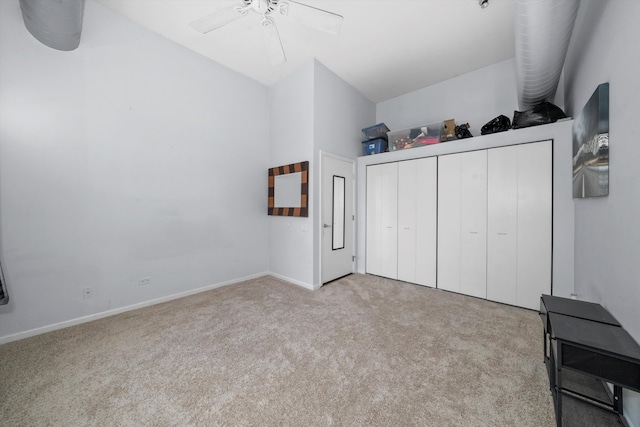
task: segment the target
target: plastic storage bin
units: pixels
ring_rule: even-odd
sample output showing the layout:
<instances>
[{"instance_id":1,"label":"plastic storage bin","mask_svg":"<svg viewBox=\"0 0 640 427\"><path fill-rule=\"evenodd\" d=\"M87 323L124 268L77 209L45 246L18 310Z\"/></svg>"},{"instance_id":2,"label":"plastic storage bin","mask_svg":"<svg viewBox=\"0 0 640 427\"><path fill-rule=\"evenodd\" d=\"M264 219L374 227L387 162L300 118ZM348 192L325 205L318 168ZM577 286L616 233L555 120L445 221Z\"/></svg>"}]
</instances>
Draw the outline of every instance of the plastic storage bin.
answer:
<instances>
[{"instance_id":1,"label":"plastic storage bin","mask_svg":"<svg viewBox=\"0 0 640 427\"><path fill-rule=\"evenodd\" d=\"M388 132L388 142L390 151L412 148L439 143L441 136L442 123L437 123L396 131Z\"/></svg>"},{"instance_id":2,"label":"plastic storage bin","mask_svg":"<svg viewBox=\"0 0 640 427\"><path fill-rule=\"evenodd\" d=\"M368 127L362 129L362 131L366 137L366 138L371 139L382 138L387 139L387 132L389 132L389 128L383 123L380 123L375 125Z\"/></svg>"},{"instance_id":3,"label":"plastic storage bin","mask_svg":"<svg viewBox=\"0 0 640 427\"><path fill-rule=\"evenodd\" d=\"M388 144L386 139L382 138L373 139L366 141L362 142L365 155L378 154L387 151Z\"/></svg>"}]
</instances>

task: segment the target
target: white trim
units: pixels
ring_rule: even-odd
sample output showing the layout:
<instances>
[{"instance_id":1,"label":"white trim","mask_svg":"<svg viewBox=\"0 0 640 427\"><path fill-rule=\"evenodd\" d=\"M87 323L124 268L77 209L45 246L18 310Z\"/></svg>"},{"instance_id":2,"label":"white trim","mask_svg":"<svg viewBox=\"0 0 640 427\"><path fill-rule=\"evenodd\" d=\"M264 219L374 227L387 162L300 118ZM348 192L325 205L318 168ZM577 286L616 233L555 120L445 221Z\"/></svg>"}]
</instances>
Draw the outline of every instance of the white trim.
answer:
<instances>
[{"instance_id":1,"label":"white trim","mask_svg":"<svg viewBox=\"0 0 640 427\"><path fill-rule=\"evenodd\" d=\"M338 155L328 152L327 151L319 150L321 158L324 156L330 157L337 160L344 161L350 163L355 163L355 159L350 159L350 158Z\"/></svg>"},{"instance_id":2,"label":"white trim","mask_svg":"<svg viewBox=\"0 0 640 427\"><path fill-rule=\"evenodd\" d=\"M20 332L2 337L0 337L0 345L14 341L69 327L134 310L162 303L203 292L261 277L272 274L267 272L262 272L203 287L166 296L122 307L68 320L61 322Z\"/></svg>"},{"instance_id":3,"label":"white trim","mask_svg":"<svg viewBox=\"0 0 640 427\"><path fill-rule=\"evenodd\" d=\"M293 284L304 288L310 290L318 290L321 286L321 284L310 284L275 273L271 272L268 272L267 274L284 281L289 282Z\"/></svg>"}]
</instances>

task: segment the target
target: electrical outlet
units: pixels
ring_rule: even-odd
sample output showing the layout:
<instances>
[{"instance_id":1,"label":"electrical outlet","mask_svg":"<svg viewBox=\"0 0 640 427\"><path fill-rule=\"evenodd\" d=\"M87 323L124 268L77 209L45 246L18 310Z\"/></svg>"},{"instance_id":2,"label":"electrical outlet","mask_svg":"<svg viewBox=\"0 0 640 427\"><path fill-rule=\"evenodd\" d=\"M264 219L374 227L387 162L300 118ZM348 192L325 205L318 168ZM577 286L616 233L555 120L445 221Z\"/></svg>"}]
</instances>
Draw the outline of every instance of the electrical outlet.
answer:
<instances>
[{"instance_id":1,"label":"electrical outlet","mask_svg":"<svg viewBox=\"0 0 640 427\"><path fill-rule=\"evenodd\" d=\"M149 276L145 276L147 277L140 277L138 280L138 284L139 286L143 286L151 284L151 277Z\"/></svg>"},{"instance_id":2,"label":"electrical outlet","mask_svg":"<svg viewBox=\"0 0 640 427\"><path fill-rule=\"evenodd\" d=\"M92 297L93 293L93 288L89 287L85 287L82 291L83 291L83 299L88 299Z\"/></svg>"}]
</instances>

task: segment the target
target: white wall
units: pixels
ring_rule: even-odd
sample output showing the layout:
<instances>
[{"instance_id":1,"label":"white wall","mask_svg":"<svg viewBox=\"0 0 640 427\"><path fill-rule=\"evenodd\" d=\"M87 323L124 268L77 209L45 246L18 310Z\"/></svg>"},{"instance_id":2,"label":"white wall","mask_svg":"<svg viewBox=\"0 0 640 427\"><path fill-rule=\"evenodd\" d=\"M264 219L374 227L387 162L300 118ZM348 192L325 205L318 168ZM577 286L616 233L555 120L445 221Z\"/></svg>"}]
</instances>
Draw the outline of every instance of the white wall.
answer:
<instances>
[{"instance_id":1,"label":"white wall","mask_svg":"<svg viewBox=\"0 0 640 427\"><path fill-rule=\"evenodd\" d=\"M434 123L453 118L457 124L469 123L473 136L480 136L480 127L501 114L513 119L514 110L517 110L517 92L515 59L510 59L404 95L377 104L376 122L383 122L392 130L404 129L419 125Z\"/></svg>"},{"instance_id":2,"label":"white wall","mask_svg":"<svg viewBox=\"0 0 640 427\"><path fill-rule=\"evenodd\" d=\"M270 217L270 268L272 273L308 288L318 288L320 284L319 253L320 230L319 221L319 150L354 159L361 153L362 128L375 123L375 104L349 85L318 61L313 60L269 89L269 113L271 124L271 140L270 163L272 167L306 160L310 161L309 218Z\"/></svg>"},{"instance_id":3,"label":"white wall","mask_svg":"<svg viewBox=\"0 0 640 427\"><path fill-rule=\"evenodd\" d=\"M616 317L636 341L640 342L640 268L640 228L637 223L640 216L640 186L638 182L638 160L640 156L640 145L638 128L640 83L638 76L640 60L637 54L640 31L637 20L640 15L640 1L582 0L565 67L565 100L568 113L577 116L600 83L610 82L610 159L609 196L575 200L575 268L576 290L579 299L600 303ZM630 393L624 398L625 412L634 426L640 426L640 395Z\"/></svg>"},{"instance_id":4,"label":"white wall","mask_svg":"<svg viewBox=\"0 0 640 427\"><path fill-rule=\"evenodd\" d=\"M314 238L313 231L313 213L314 201L311 195L314 183L313 172L315 165L313 159L313 132L314 62L310 60L306 65L269 88L268 95L269 103L268 114L271 125L269 137L270 146L269 155L269 168L304 161L310 161L309 218L272 216L268 217L269 235L269 270L275 275L305 287L312 288L314 284L313 269L314 262L313 257ZM266 195L267 188L266 183L267 173L265 169L264 174L265 181L264 190ZM266 202L263 210L266 214Z\"/></svg>"},{"instance_id":5,"label":"white wall","mask_svg":"<svg viewBox=\"0 0 640 427\"><path fill-rule=\"evenodd\" d=\"M314 86L314 164L319 165L320 150L354 160L362 154L362 145L363 135L360 129L375 124L375 104L318 61L315 61ZM320 192L319 188L320 178L319 168L314 168L314 219L314 241L320 242L322 230L320 224ZM319 255L320 247L319 243L314 246L314 283L318 284L320 280L320 272Z\"/></svg>"},{"instance_id":6,"label":"white wall","mask_svg":"<svg viewBox=\"0 0 640 427\"><path fill-rule=\"evenodd\" d=\"M574 290L573 253L573 212L571 171L572 167L571 140L572 121L567 121L521 129L422 147L385 153L357 158L357 270L363 274L365 270L366 226L366 169L367 165L474 150L553 139L553 274L552 279L553 295L569 297Z\"/></svg>"},{"instance_id":7,"label":"white wall","mask_svg":"<svg viewBox=\"0 0 640 427\"><path fill-rule=\"evenodd\" d=\"M0 6L0 224L3 241L2 259L12 302L0 308L0 338L73 319L137 304L268 271L267 253L266 178L269 133L267 88L135 25L90 0L86 5L82 41L77 51L59 52L40 44L24 29L18 1L1 1ZM93 287L92 299L81 299L83 287ZM151 277L152 284L138 287L139 277Z\"/></svg>"}]
</instances>

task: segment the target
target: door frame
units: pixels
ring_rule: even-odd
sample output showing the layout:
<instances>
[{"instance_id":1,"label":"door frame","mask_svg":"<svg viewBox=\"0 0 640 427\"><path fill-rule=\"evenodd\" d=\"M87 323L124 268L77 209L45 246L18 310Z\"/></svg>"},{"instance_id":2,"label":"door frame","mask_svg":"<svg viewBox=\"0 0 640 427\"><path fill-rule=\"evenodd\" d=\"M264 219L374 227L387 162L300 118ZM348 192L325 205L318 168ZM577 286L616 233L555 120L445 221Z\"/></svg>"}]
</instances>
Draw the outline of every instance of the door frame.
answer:
<instances>
[{"instance_id":1,"label":"door frame","mask_svg":"<svg viewBox=\"0 0 640 427\"><path fill-rule=\"evenodd\" d=\"M318 207L319 205L317 223L318 229L318 233L319 287L323 286L322 267L322 260L323 238L322 234L323 226L323 185L322 187L323 161L324 158L329 158L346 162L352 164L352 184L353 188L352 207L353 223L351 240L352 242L352 252L351 273L355 273L356 245L356 202L357 198L356 191L356 160L345 157L321 150L319 150L319 169L318 178L319 188ZM349 238L347 235L345 239Z\"/></svg>"}]
</instances>

